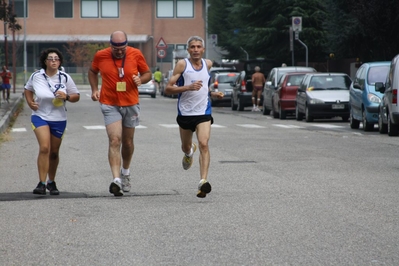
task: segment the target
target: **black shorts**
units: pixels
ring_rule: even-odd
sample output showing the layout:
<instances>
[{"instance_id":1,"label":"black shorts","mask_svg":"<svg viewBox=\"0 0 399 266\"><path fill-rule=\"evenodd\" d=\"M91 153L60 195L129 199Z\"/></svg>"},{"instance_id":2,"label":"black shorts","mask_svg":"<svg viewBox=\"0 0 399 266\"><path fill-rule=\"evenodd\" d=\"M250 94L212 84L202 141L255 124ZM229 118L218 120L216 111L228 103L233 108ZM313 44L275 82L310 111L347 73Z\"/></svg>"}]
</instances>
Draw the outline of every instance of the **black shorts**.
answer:
<instances>
[{"instance_id":1,"label":"black shorts","mask_svg":"<svg viewBox=\"0 0 399 266\"><path fill-rule=\"evenodd\" d=\"M211 121L211 124L213 124L213 117L210 115L202 115L198 116L177 116L176 120L178 124L181 128L186 130L190 130L193 132L195 132L197 125L204 122Z\"/></svg>"}]
</instances>

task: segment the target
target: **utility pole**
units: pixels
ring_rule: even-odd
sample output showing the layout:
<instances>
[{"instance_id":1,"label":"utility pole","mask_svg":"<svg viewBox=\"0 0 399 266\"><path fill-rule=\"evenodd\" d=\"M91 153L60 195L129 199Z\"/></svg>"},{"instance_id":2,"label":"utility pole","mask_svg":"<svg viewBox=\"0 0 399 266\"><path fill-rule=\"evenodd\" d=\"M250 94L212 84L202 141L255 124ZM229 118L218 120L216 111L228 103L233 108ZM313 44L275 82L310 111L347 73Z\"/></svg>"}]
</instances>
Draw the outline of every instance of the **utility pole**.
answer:
<instances>
[{"instance_id":1,"label":"utility pole","mask_svg":"<svg viewBox=\"0 0 399 266\"><path fill-rule=\"evenodd\" d=\"M8 52L7 31L8 16L7 11L7 6L5 0L3 0L4 14L4 39L5 57L5 64L8 68Z\"/></svg>"}]
</instances>

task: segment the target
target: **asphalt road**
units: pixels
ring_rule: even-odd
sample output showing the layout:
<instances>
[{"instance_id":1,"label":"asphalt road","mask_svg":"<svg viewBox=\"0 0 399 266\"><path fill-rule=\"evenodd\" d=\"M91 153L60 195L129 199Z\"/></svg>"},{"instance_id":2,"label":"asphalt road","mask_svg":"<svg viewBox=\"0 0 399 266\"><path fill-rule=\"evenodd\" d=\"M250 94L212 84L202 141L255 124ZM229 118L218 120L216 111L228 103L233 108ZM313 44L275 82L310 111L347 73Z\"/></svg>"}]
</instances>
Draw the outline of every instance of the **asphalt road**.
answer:
<instances>
[{"instance_id":1,"label":"asphalt road","mask_svg":"<svg viewBox=\"0 0 399 266\"><path fill-rule=\"evenodd\" d=\"M30 111L26 107L19 116L7 141L0 145L1 176L0 197L0 265L334 265L399 265L399 187L397 151L399 139L377 133L349 129L349 123L336 120L317 121L313 123L299 122L292 118L283 121L248 111L238 112L226 107L214 108L215 123L212 128L211 145L211 162L209 177L213 190L205 199L196 198L197 184L199 180L198 152L191 170L184 171L181 166L182 155L176 122L176 99L141 97L141 126L136 130L134 155L132 167L132 191L119 199L108 193L111 176L107 159L107 140L98 104L90 100L89 91L81 91L81 101L75 104L68 104L68 119L67 131L62 145L57 181L61 196L38 196L31 193L38 181L36 163L38 145L29 124Z\"/></svg>"}]
</instances>

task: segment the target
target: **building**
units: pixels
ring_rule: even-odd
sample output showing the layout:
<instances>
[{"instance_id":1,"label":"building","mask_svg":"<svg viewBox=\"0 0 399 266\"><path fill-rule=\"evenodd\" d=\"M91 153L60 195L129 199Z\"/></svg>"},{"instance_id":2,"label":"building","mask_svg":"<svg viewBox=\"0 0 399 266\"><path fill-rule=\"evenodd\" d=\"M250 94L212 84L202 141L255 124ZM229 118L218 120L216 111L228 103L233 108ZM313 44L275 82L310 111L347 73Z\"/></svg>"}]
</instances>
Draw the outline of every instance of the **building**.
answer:
<instances>
[{"instance_id":1,"label":"building","mask_svg":"<svg viewBox=\"0 0 399 266\"><path fill-rule=\"evenodd\" d=\"M165 73L174 66L175 57L185 57L186 43L189 36L198 35L207 40L206 31L206 12L207 0L4 0L14 5L14 12L17 16L18 23L24 28L14 34L7 32L0 38L0 44L6 46L6 42L11 55L13 48L16 52L16 60L9 60L10 67L14 61L17 68L24 67L25 59L28 72L39 67L38 60L41 50L50 47L55 47L64 52L66 68L72 70L74 66L68 63L68 57L65 53L64 45L73 40L88 43L109 43L110 34L117 29L127 32L129 45L139 48L143 53L150 67L154 68L158 66Z\"/></svg>"}]
</instances>

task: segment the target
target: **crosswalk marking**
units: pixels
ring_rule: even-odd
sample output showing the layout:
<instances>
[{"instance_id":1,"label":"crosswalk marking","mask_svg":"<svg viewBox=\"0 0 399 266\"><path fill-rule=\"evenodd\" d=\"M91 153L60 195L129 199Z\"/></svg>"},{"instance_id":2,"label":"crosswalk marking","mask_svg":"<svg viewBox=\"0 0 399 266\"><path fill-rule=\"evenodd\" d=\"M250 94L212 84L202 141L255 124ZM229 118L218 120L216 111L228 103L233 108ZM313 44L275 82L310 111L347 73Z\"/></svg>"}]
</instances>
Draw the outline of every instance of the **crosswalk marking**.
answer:
<instances>
[{"instance_id":1,"label":"crosswalk marking","mask_svg":"<svg viewBox=\"0 0 399 266\"><path fill-rule=\"evenodd\" d=\"M265 128L265 127L254 124L237 124L237 126L248 128Z\"/></svg>"},{"instance_id":2,"label":"crosswalk marking","mask_svg":"<svg viewBox=\"0 0 399 266\"><path fill-rule=\"evenodd\" d=\"M293 125L289 125L277 124L273 124L273 126L284 128L304 128L304 127Z\"/></svg>"},{"instance_id":3,"label":"crosswalk marking","mask_svg":"<svg viewBox=\"0 0 399 266\"><path fill-rule=\"evenodd\" d=\"M84 128L90 130L94 130L105 129L105 126L101 125L95 125L91 126L83 126Z\"/></svg>"},{"instance_id":4,"label":"crosswalk marking","mask_svg":"<svg viewBox=\"0 0 399 266\"><path fill-rule=\"evenodd\" d=\"M12 132L23 132L27 131L26 128L12 128Z\"/></svg>"},{"instance_id":5,"label":"crosswalk marking","mask_svg":"<svg viewBox=\"0 0 399 266\"><path fill-rule=\"evenodd\" d=\"M330 128L328 129L335 128L344 128L344 126L341 126L329 124L311 124L311 126L319 127L324 128Z\"/></svg>"},{"instance_id":6,"label":"crosswalk marking","mask_svg":"<svg viewBox=\"0 0 399 266\"><path fill-rule=\"evenodd\" d=\"M168 128L178 128L178 124L160 124L160 126Z\"/></svg>"}]
</instances>

